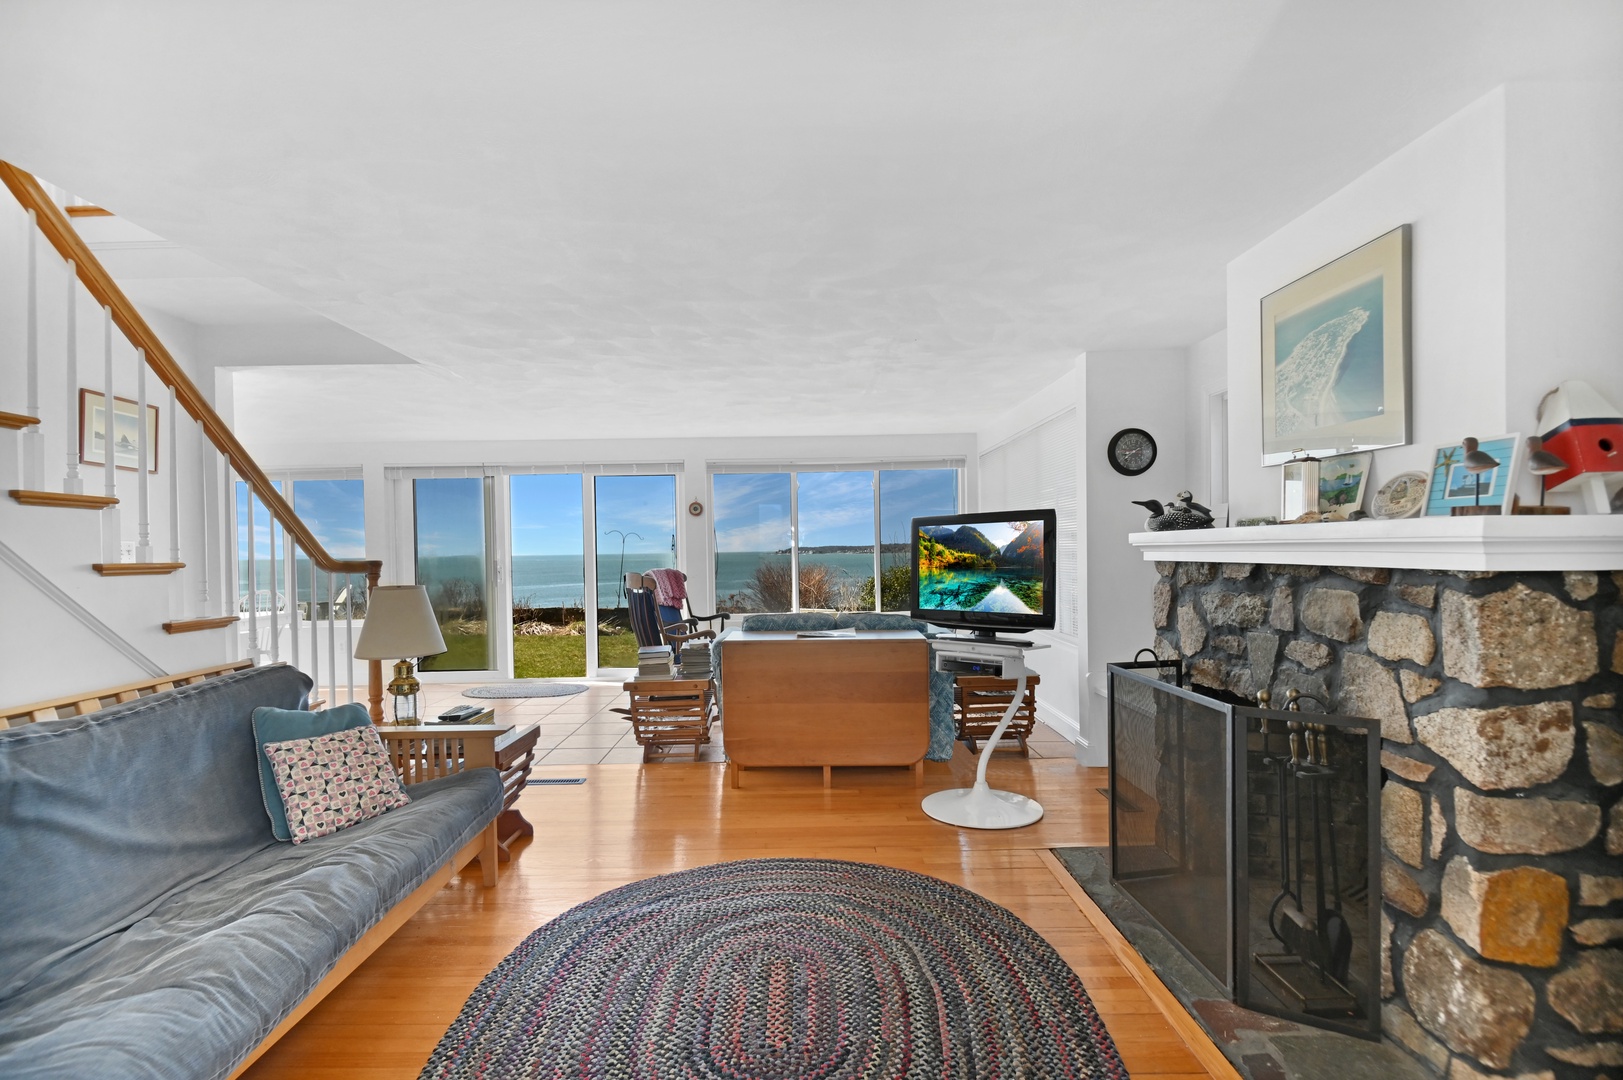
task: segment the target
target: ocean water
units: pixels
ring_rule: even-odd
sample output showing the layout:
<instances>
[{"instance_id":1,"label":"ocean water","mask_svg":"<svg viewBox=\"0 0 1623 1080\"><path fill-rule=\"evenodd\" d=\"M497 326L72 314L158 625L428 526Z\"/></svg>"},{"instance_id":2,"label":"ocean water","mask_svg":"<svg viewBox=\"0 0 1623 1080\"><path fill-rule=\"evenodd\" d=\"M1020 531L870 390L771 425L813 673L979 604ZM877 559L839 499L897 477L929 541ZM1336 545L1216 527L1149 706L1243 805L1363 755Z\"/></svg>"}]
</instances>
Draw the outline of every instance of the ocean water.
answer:
<instances>
[{"instance_id":1,"label":"ocean water","mask_svg":"<svg viewBox=\"0 0 1623 1080\"><path fill-rule=\"evenodd\" d=\"M585 593L581 555L534 556L515 556L512 561L512 590L515 604L538 607L581 606ZM764 561L788 565L789 555L764 552L729 552L717 556L716 595L723 598L746 589L758 565ZM419 560L418 580L432 588L436 583L459 578L475 583L483 581L484 562L476 557L452 556ZM836 578L858 589L874 575L871 553L803 554L802 564L821 563L831 567ZM598 605L612 607L620 600L622 573L619 552L599 558ZM626 571L642 571L673 564L668 553L627 555L623 564ZM300 602L310 599L309 563L301 558L298 564ZM262 557L259 561L259 588L269 590L271 563ZM317 573L316 594L321 601L327 598L326 574ZM248 563L240 560L242 590L246 592ZM344 588L342 575L334 582L338 591ZM886 554L885 565L890 565L898 557ZM364 588L364 578L355 574L354 580ZM707 606L707 598L699 598L699 608ZM278 575L284 572L280 561L277 566Z\"/></svg>"}]
</instances>

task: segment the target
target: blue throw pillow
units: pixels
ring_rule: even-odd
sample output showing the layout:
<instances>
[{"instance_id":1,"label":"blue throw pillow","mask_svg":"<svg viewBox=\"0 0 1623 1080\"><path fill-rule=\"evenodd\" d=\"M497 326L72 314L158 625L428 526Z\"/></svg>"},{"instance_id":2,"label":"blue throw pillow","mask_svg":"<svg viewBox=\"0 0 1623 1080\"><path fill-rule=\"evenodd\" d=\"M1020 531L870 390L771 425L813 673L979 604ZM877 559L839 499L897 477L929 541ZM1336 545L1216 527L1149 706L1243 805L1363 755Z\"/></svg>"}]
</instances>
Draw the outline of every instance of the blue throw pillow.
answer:
<instances>
[{"instance_id":1,"label":"blue throw pillow","mask_svg":"<svg viewBox=\"0 0 1623 1080\"><path fill-rule=\"evenodd\" d=\"M292 837L286 813L270 762L264 752L265 744L318 737L353 728L372 725L367 708L359 703L351 703L318 712L262 707L254 708L252 715L256 757L263 801L275 838L282 841L291 841Z\"/></svg>"}]
</instances>

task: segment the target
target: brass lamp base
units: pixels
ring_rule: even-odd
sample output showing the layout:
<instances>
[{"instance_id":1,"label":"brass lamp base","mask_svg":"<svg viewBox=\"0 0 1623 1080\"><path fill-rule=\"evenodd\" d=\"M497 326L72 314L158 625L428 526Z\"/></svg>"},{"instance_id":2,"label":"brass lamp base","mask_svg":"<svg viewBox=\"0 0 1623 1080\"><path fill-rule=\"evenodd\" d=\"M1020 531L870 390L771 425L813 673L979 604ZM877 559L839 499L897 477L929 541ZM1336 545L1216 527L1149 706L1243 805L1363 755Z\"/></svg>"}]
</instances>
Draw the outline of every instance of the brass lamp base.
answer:
<instances>
[{"instance_id":1,"label":"brass lamp base","mask_svg":"<svg viewBox=\"0 0 1623 1080\"><path fill-rule=\"evenodd\" d=\"M394 665L394 677L388 686L388 691L395 697L393 723L398 726L411 726L420 722L417 705L417 700L422 686L415 676L413 662L408 659L402 659Z\"/></svg>"}]
</instances>

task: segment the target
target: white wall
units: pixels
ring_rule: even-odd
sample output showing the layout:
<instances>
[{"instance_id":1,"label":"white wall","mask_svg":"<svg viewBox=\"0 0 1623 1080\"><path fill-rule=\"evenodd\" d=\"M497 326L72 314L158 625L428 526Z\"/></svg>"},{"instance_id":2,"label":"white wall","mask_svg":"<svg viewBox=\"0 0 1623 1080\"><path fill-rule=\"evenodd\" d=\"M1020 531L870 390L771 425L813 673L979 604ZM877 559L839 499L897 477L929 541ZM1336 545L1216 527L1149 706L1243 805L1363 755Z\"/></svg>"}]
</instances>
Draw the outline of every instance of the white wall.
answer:
<instances>
[{"instance_id":1,"label":"white wall","mask_svg":"<svg viewBox=\"0 0 1623 1080\"><path fill-rule=\"evenodd\" d=\"M1220 330L1188 348L1184 405L1186 446L1183 472L1189 488L1198 501L1217 510L1217 504L1227 502L1227 471L1223 471L1219 485L1213 483L1213 410L1227 408L1220 398L1228 389L1227 330ZM1226 443L1221 457L1226 460Z\"/></svg>"},{"instance_id":2,"label":"white wall","mask_svg":"<svg viewBox=\"0 0 1623 1080\"><path fill-rule=\"evenodd\" d=\"M213 452L200 452L197 426L182 416L178 433L178 454L169 443L167 390L149 372L148 401L160 407L158 472L148 476L150 532L154 561L168 561L171 543L169 477L177 464L181 475L180 530L185 571L164 577L102 578L89 565L104 560L103 527L116 521L121 542L132 546L138 539L137 474L118 471L116 512L26 507L0 499L0 539L161 668L174 673L222 661L234 655L231 635L225 631L170 636L160 629L163 621L199 615L203 517L199 468L213 472ZM24 579L7 569L0 577L0 621L8 627L0 643L0 694L8 703L20 703L127 682L145 674L70 617ZM78 439L77 392L70 408L66 363L68 277L66 267L42 236L36 245L43 488L62 491L68 454ZM0 410L26 411L25 343L28 223L24 211L8 196L0 196L0 377ZM103 389L103 322L101 312L81 285L76 293L77 375L75 388ZM114 394L135 399L137 366L134 348L114 329ZM185 369L193 370L191 327L181 322L153 319L154 327ZM21 486L17 466L23 434L0 430L0 489ZM105 474L101 466L77 466L86 494L102 494ZM219 553L218 526L211 521L213 552ZM220 600L218 563L209 573Z\"/></svg>"},{"instance_id":3,"label":"white wall","mask_svg":"<svg viewBox=\"0 0 1623 1080\"><path fill-rule=\"evenodd\" d=\"M1079 537L1076 600L1079 622L1084 625L1088 603L1086 563L1086 503L1082 486L1085 473L1085 441L1080 430L1085 423L1085 403L1082 397L1082 361L1079 357L1074 368L1005 412L990 418L976 435L981 454L1072 409L1076 412L1078 429L1077 456ZM1030 669L1042 678L1037 694L1038 715L1049 727L1073 740L1081 740L1087 707L1082 692L1086 667L1086 635L1080 629L1076 634L1040 630L1028 636L1048 648L1031 651L1025 659ZM966 510L991 510L1007 506L1006 494L992 476L982 474L980 500L967 504ZM1061 595L1056 602L1063 604L1067 599Z\"/></svg>"},{"instance_id":4,"label":"white wall","mask_svg":"<svg viewBox=\"0 0 1623 1080\"><path fill-rule=\"evenodd\" d=\"M1538 401L1565 378L1587 380L1620 409L1623 404L1623 193L1623 84L1520 83L1507 86L1507 227L1506 416L1503 430L1534 434ZM1537 486L1524 476L1524 496L1536 497ZM1578 496L1562 494L1550 500L1578 505Z\"/></svg>"},{"instance_id":5,"label":"white wall","mask_svg":"<svg viewBox=\"0 0 1623 1080\"><path fill-rule=\"evenodd\" d=\"M1278 514L1278 471L1260 467L1260 298L1401 224L1412 223L1410 445L1376 451L1371 479L1377 484L1403 470L1429 468L1434 447L1469 435L1532 434L1539 399L1563 379L1585 379L1623 408L1623 304L1623 204L1616 180L1623 172L1623 83L1514 83L1498 88L1439 125L1230 263L1228 270L1228 363L1232 514ZM1523 471L1515 486L1524 499L1536 498L1536 483ZM1574 504L1577 498L1558 494L1551 502Z\"/></svg>"},{"instance_id":6,"label":"white wall","mask_svg":"<svg viewBox=\"0 0 1623 1080\"><path fill-rule=\"evenodd\" d=\"M1187 470L1187 354L1183 349L1088 352L1083 363L1085 495L1085 545L1087 572L1087 641L1084 649L1087 695L1079 760L1091 765L1106 765L1106 691L1108 663L1130 661L1138 648L1154 646L1154 631L1150 624L1151 593L1158 575L1126 539L1129 533L1143 530L1147 512L1133 500L1157 499L1165 504L1191 485ZM1121 475L1108 462L1106 452L1110 438L1122 428L1135 427L1148 431L1157 442L1157 460L1148 471L1133 477Z\"/></svg>"},{"instance_id":7,"label":"white wall","mask_svg":"<svg viewBox=\"0 0 1623 1080\"><path fill-rule=\"evenodd\" d=\"M1166 502L1189 486L1185 402L1189 393L1187 355L1183 349L1091 352L1079 358L1074 370L986 424L979 433L983 451L1068 408L1076 408L1079 426L1077 473L1080 542L1077 590L1081 624L1076 634L1040 633L1034 636L1050 648L1031 654L1029 663L1042 677L1038 708L1046 722L1078 741L1077 759L1088 766L1106 764L1105 676L1108 663L1131 659L1136 648L1154 645L1148 614L1156 573L1126 541L1127 533L1141 530L1147 512L1132 501L1153 498ZM1157 441L1158 457L1151 469L1135 478L1121 475L1109 465L1106 452L1110 437L1125 426L1148 430ZM988 483L986 499L997 498Z\"/></svg>"},{"instance_id":8,"label":"white wall","mask_svg":"<svg viewBox=\"0 0 1623 1080\"><path fill-rule=\"evenodd\" d=\"M1472 434L1488 436L1505 432L1506 151L1505 136L1506 95L1503 87L1484 96L1228 264L1227 309L1231 518L1279 513L1278 469L1261 467L1260 298L1406 222L1412 224L1410 445L1376 452L1371 477L1376 484L1404 470L1429 467L1432 445Z\"/></svg>"}]
</instances>

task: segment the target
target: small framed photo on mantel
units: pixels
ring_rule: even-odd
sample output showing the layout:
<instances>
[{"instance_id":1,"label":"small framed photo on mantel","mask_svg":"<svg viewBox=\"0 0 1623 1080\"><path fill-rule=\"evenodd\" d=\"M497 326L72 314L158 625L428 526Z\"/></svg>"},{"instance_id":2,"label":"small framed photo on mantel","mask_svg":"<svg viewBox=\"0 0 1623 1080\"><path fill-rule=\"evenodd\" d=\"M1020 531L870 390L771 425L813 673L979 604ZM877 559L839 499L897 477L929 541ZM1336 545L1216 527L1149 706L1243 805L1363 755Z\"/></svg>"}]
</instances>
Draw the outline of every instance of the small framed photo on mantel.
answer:
<instances>
[{"instance_id":1,"label":"small framed photo on mantel","mask_svg":"<svg viewBox=\"0 0 1623 1080\"><path fill-rule=\"evenodd\" d=\"M107 423L104 393L80 388L80 462L87 465L104 466L106 458ZM138 469L139 447L139 429L137 425L137 401L115 396L114 400L112 441L116 468L130 472ZM158 406L148 404L146 421L149 462L148 473L158 473Z\"/></svg>"},{"instance_id":2,"label":"small framed photo on mantel","mask_svg":"<svg viewBox=\"0 0 1623 1080\"><path fill-rule=\"evenodd\" d=\"M1264 297L1261 302L1262 465L1279 465L1301 451L1322 458L1405 444L1409 441L1408 375L1409 371L1409 226L1405 224Z\"/></svg>"},{"instance_id":3,"label":"small framed photo on mantel","mask_svg":"<svg viewBox=\"0 0 1623 1080\"><path fill-rule=\"evenodd\" d=\"M1466 466L1464 441L1437 446L1434 450L1425 516L1450 516L1456 507L1489 508L1496 514L1510 514L1513 502L1509 490L1516 473L1522 440L1520 434L1507 434L1479 440L1477 449L1497 462L1496 466L1475 473Z\"/></svg>"}]
</instances>

